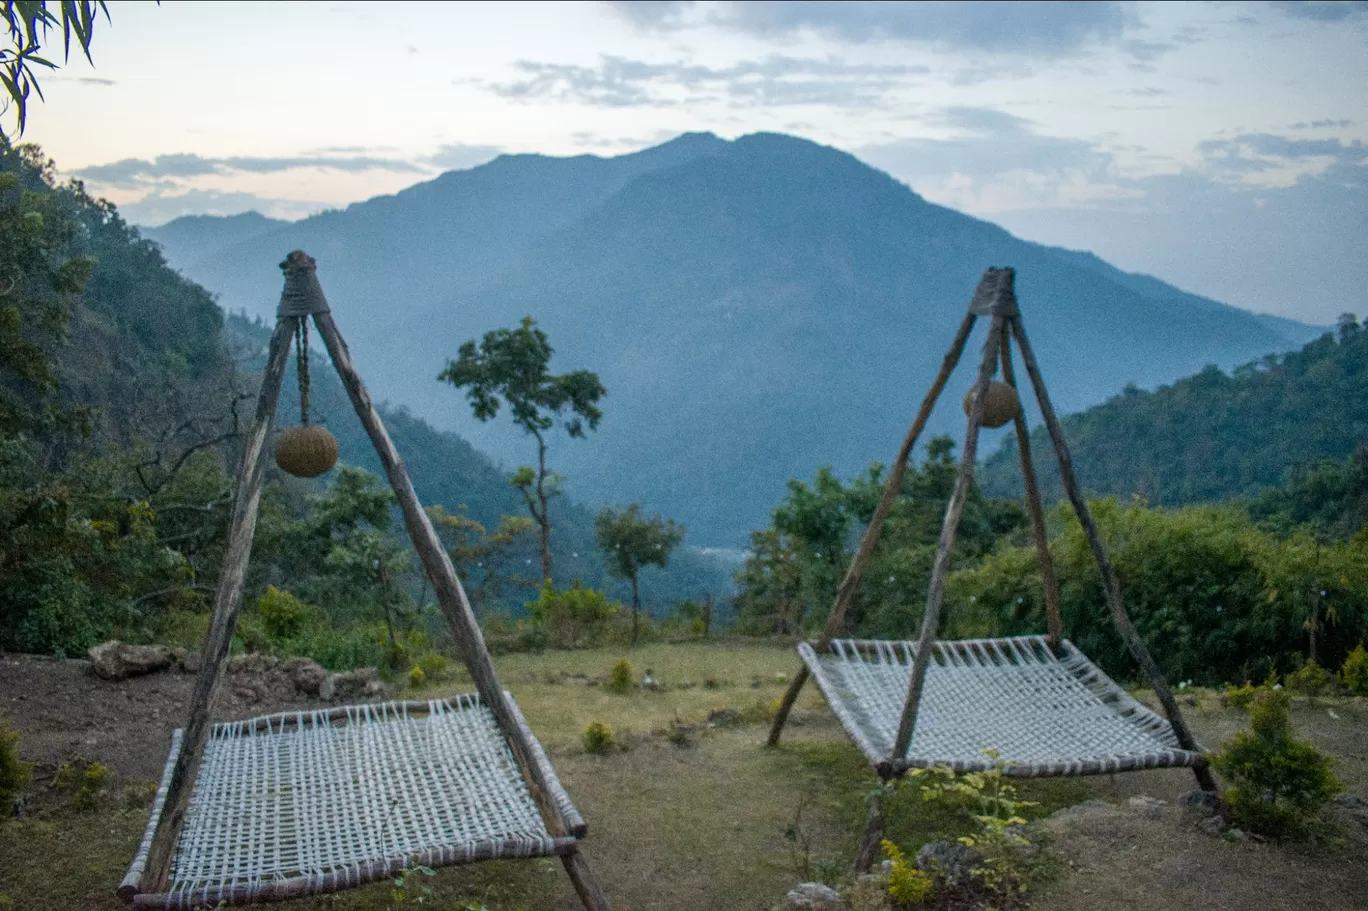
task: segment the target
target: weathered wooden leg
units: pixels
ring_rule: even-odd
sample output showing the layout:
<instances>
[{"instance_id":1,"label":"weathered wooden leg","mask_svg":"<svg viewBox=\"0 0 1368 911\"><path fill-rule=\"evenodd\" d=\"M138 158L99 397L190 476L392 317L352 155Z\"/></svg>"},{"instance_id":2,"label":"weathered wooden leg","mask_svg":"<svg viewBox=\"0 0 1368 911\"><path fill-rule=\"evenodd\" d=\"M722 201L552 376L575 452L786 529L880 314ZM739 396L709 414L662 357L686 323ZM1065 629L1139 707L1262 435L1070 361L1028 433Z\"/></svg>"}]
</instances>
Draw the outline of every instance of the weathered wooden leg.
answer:
<instances>
[{"instance_id":1,"label":"weathered wooden leg","mask_svg":"<svg viewBox=\"0 0 1368 911\"><path fill-rule=\"evenodd\" d=\"M871 519L859 548L840 586L823 634L817 645L818 654L822 653L840 633L848 607L858 586L865 565L876 545L883 525L897 499L911 454L949 377L958 363L976 319L974 313L968 313L963 320L938 373L923 401L892 466L880 501ZM788 716L810 674L805 664L794 677L781 701L769 734L768 746L777 746Z\"/></svg>"},{"instance_id":2,"label":"weathered wooden leg","mask_svg":"<svg viewBox=\"0 0 1368 911\"><path fill-rule=\"evenodd\" d=\"M162 811L142 871L147 877L146 882L137 881L137 863L117 892L127 902L141 892L162 893L166 888L172 856L184 819L210 730L213 704L220 689L241 604L245 575L250 555L260 499L264 446L274 417L297 318L279 318L271 341L254 419L245 439L235 485L234 507L213 610L209 636L205 644L191 702L191 710Z\"/></svg>"},{"instance_id":3,"label":"weathered wooden leg","mask_svg":"<svg viewBox=\"0 0 1368 911\"><path fill-rule=\"evenodd\" d=\"M885 797L880 792L871 798L868 818L862 841L853 866L854 874L858 875L869 871L878 855L884 834L885 820Z\"/></svg>"},{"instance_id":4,"label":"weathered wooden leg","mask_svg":"<svg viewBox=\"0 0 1368 911\"><path fill-rule=\"evenodd\" d=\"M561 856L562 863L586 911L611 911L611 905L600 883L577 846L575 849Z\"/></svg>"},{"instance_id":5,"label":"weathered wooden leg","mask_svg":"<svg viewBox=\"0 0 1368 911\"><path fill-rule=\"evenodd\" d=\"M914 730L926 672L931 658L954 540L973 480L979 425L982 418L989 383L995 371L1002 336L1005 331L1005 317L995 314L989 329L967 426L959 473L945 516L934 560L927 601L905 702L891 758L900 761L907 752Z\"/></svg>"},{"instance_id":6,"label":"weathered wooden leg","mask_svg":"<svg viewBox=\"0 0 1368 911\"><path fill-rule=\"evenodd\" d=\"M1047 641L1051 650L1057 652L1063 635L1059 590L1048 542L1048 533L1031 457L1029 434L1022 406L1014 417L1014 425L1028 511L1032 523L1035 545L1041 570L1046 608L1048 634ZM1004 332L1001 347L1001 358L1004 380L1015 389L1017 385L1011 362L1009 335Z\"/></svg>"},{"instance_id":7,"label":"weathered wooden leg","mask_svg":"<svg viewBox=\"0 0 1368 911\"><path fill-rule=\"evenodd\" d=\"M1183 749L1198 752L1199 748L1184 720L1178 705L1163 675L1130 619L1124 605L1117 576L1110 562L1098 530L1076 480L1069 451L1056 415L1052 407L1039 369L1019 318L1008 321L1036 394L1059 463L1063 485L1088 540L1102 579L1105 596L1115 624L1128 649L1155 690L1156 694L1167 715L1179 744ZM1205 764L1192 768L1202 790L1216 791L1217 786L1210 770Z\"/></svg>"}]
</instances>

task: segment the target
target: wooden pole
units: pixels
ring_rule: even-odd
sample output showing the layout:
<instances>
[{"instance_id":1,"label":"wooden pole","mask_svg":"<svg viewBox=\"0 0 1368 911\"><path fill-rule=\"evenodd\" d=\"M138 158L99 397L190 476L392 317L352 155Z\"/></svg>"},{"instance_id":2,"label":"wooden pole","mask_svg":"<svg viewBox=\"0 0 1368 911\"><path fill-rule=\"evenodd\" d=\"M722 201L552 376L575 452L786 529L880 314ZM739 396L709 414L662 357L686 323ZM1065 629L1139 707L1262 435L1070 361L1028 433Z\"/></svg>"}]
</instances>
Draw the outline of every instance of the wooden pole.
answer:
<instances>
[{"instance_id":1,"label":"wooden pole","mask_svg":"<svg viewBox=\"0 0 1368 911\"><path fill-rule=\"evenodd\" d=\"M314 313L314 323L326 346L356 412L371 439L399 503L410 538L432 584L438 602L449 623L481 699L495 715L521 769L552 836L564 834L568 827L552 797L553 789L534 760L534 751L505 697L471 606L452 564L414 490L406 470L352 362L349 351L329 312ZM607 901L600 890L580 894L590 911L610 911Z\"/></svg>"},{"instance_id":2,"label":"wooden pole","mask_svg":"<svg viewBox=\"0 0 1368 911\"><path fill-rule=\"evenodd\" d=\"M1009 323L1037 397L1059 464L1065 491L1079 519L1096 561L1103 583L1105 596L1115 624L1129 650L1154 688L1171 724L1180 746L1185 750L1200 752L1162 673L1135 628L1124 606L1117 577L1109 559L1097 528L1077 483L1068 448L1020 319L1012 318ZM1193 767L1200 788L1209 791L1218 790L1209 767L1204 764Z\"/></svg>"},{"instance_id":3,"label":"wooden pole","mask_svg":"<svg viewBox=\"0 0 1368 911\"><path fill-rule=\"evenodd\" d=\"M1048 543L1048 533L1031 457L1029 435L1023 407L1019 407L1014 418L1014 424L1029 516L1032 524L1034 540L1042 575L1048 628L1047 642L1051 650L1057 653L1063 633L1058 584ZM1004 380L1016 390L1017 385L1012 366L1008 333L1003 332L1001 349L1001 361Z\"/></svg>"},{"instance_id":4,"label":"wooden pole","mask_svg":"<svg viewBox=\"0 0 1368 911\"><path fill-rule=\"evenodd\" d=\"M816 647L820 655L841 632L847 610L860 581L864 566L875 548L885 521L897 499L911 454L949 377L958 363L976 319L974 313L967 313L944 359L939 372L925 397L894 461L880 501L871 519L860 546L840 586L823 634ZM789 714L809 674L807 666L802 665L790 684L776 713L768 739L768 746L777 745Z\"/></svg>"},{"instance_id":5,"label":"wooden pole","mask_svg":"<svg viewBox=\"0 0 1368 911\"><path fill-rule=\"evenodd\" d=\"M611 911L610 903L599 881L584 857L577 845L573 850L561 855L562 862L576 892L585 908L595 911Z\"/></svg>"},{"instance_id":6,"label":"wooden pole","mask_svg":"<svg viewBox=\"0 0 1368 911\"><path fill-rule=\"evenodd\" d=\"M933 650L955 536L972 485L978 436L989 384L995 371L1002 338L1005 332L1005 317L994 313L984 349L967 426L960 467L955 487L948 505L933 565L927 601L905 702L891 758L897 761L904 756L911 742L926 674Z\"/></svg>"},{"instance_id":7,"label":"wooden pole","mask_svg":"<svg viewBox=\"0 0 1368 911\"><path fill-rule=\"evenodd\" d=\"M182 826L209 733L213 705L220 689L241 604L246 570L249 561L259 504L263 465L262 453L276 409L297 320L292 317L279 318L271 341L253 422L245 438L237 476L233 514L212 615L210 633L202 652L190 713L161 816L152 840L145 868L150 877L137 888L120 887L120 894L127 902L138 892L164 893L174 850Z\"/></svg>"},{"instance_id":8,"label":"wooden pole","mask_svg":"<svg viewBox=\"0 0 1368 911\"><path fill-rule=\"evenodd\" d=\"M870 870L878 854L885 830L885 814L884 805L885 797L882 792L876 792L870 799L870 806L866 826L860 847L853 865L853 871L857 876Z\"/></svg>"}]
</instances>

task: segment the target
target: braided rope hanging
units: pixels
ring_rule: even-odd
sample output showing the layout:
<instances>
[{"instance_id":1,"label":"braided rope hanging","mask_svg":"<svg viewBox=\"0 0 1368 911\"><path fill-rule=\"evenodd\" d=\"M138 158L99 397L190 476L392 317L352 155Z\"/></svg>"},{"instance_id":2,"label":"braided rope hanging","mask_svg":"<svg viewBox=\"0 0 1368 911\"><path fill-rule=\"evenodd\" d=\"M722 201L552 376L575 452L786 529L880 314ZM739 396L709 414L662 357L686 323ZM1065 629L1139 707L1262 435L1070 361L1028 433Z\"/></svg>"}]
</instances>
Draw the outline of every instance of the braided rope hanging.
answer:
<instances>
[{"instance_id":1,"label":"braided rope hanging","mask_svg":"<svg viewBox=\"0 0 1368 911\"><path fill-rule=\"evenodd\" d=\"M287 428L278 435L275 446L275 459L281 469L296 477L313 478L327 472L336 464L339 454L338 443L331 433L321 426L309 424L310 394L308 316L298 316L294 338L297 363L297 374L300 399L301 426Z\"/></svg>"}]
</instances>

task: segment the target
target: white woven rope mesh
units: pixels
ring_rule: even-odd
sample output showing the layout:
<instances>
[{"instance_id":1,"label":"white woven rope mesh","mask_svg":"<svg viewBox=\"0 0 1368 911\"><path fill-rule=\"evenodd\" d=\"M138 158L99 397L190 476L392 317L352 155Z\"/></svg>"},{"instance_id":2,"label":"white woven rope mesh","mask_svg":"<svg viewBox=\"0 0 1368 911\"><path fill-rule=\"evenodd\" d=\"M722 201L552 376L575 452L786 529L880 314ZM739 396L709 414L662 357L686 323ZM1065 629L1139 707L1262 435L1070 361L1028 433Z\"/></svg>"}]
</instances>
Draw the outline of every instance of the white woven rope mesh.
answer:
<instances>
[{"instance_id":1,"label":"white woven rope mesh","mask_svg":"<svg viewBox=\"0 0 1368 911\"><path fill-rule=\"evenodd\" d=\"M1018 764L1032 774L1075 774L1138 767L1191 764L1198 755L1180 749L1169 723L1129 696L1070 643L1063 641L1060 658L1050 653L1042 636L935 643L907 759L918 765L945 763L959 768L981 768L991 763L983 751L995 749L1001 761ZM884 759L890 756L906 696L915 650L913 642L834 640L828 652L819 656L808 644L799 648L840 720L865 752Z\"/></svg>"},{"instance_id":2,"label":"white woven rope mesh","mask_svg":"<svg viewBox=\"0 0 1368 911\"><path fill-rule=\"evenodd\" d=\"M362 878L364 871L380 864L441 851L450 861L474 854L476 846L496 842L495 856L529 856L552 853L555 847L492 713L472 695L429 702L426 714L397 703L351 706L341 718L330 718L327 711L303 712L217 725L209 740L172 865L169 894L183 896L253 891L287 879Z\"/></svg>"}]
</instances>

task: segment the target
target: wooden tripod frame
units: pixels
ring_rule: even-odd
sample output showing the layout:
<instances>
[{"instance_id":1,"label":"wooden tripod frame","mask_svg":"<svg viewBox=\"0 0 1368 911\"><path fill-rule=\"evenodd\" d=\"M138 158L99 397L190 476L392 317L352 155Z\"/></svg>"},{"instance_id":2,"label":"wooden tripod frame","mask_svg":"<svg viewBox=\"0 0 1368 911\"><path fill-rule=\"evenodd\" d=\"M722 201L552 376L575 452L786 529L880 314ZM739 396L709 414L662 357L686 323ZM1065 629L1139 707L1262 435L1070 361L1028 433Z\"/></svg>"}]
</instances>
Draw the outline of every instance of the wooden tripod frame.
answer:
<instances>
[{"instance_id":1,"label":"wooden tripod frame","mask_svg":"<svg viewBox=\"0 0 1368 911\"><path fill-rule=\"evenodd\" d=\"M500 685L475 616L451 562L414 491L406 469L370 399L331 314L316 275L315 260L296 250L282 264L285 282L253 422L245 437L237 476L234 505L209 634L202 655L188 721L147 860L142 888L120 888L121 897L130 902L140 892L165 892L170 866L210 731L212 707L220 690L240 609L259 505L265 443L275 414L293 336L300 322L312 318L354 407L375 448L400 506L407 531L449 624L482 703L493 712L551 836L584 835L584 826L569 824L550 796L552 790L533 754L532 743ZM559 856L584 906L591 911L609 911L611 905L577 846Z\"/></svg>"},{"instance_id":2,"label":"wooden tripod frame","mask_svg":"<svg viewBox=\"0 0 1368 911\"><path fill-rule=\"evenodd\" d=\"M982 278L955 337L892 466L884 492L858 550L840 586L823 634L813 647L821 653L837 638L865 565L877 543L882 527L898 496L910 455L949 377L959 361L978 316L991 317L968 420L960 467L939 538L909 685L890 761L878 769L885 778L901 776L906 766L898 761L906 754L914 732L927 668L938 626L953 543L972 482L980 424L988 389L1000 358L1005 381L1016 388L1010 357L1011 339L1017 344L1060 466L1065 491L1087 537L1103 583L1106 600L1117 629L1158 697L1181 748L1200 752L1163 675L1128 616L1114 570L1075 477L1068 448L1023 326L1014 292L1014 269L989 267ZM1058 587L1048 546L1044 517L1031 459L1029 437L1022 409L1017 409L1015 428L1028 508L1044 582L1049 646L1056 649L1062 636ZM790 711L810 673L804 664L794 677L781 702L767 742L776 746ZM1201 789L1215 792L1216 783L1205 763L1192 766Z\"/></svg>"}]
</instances>

